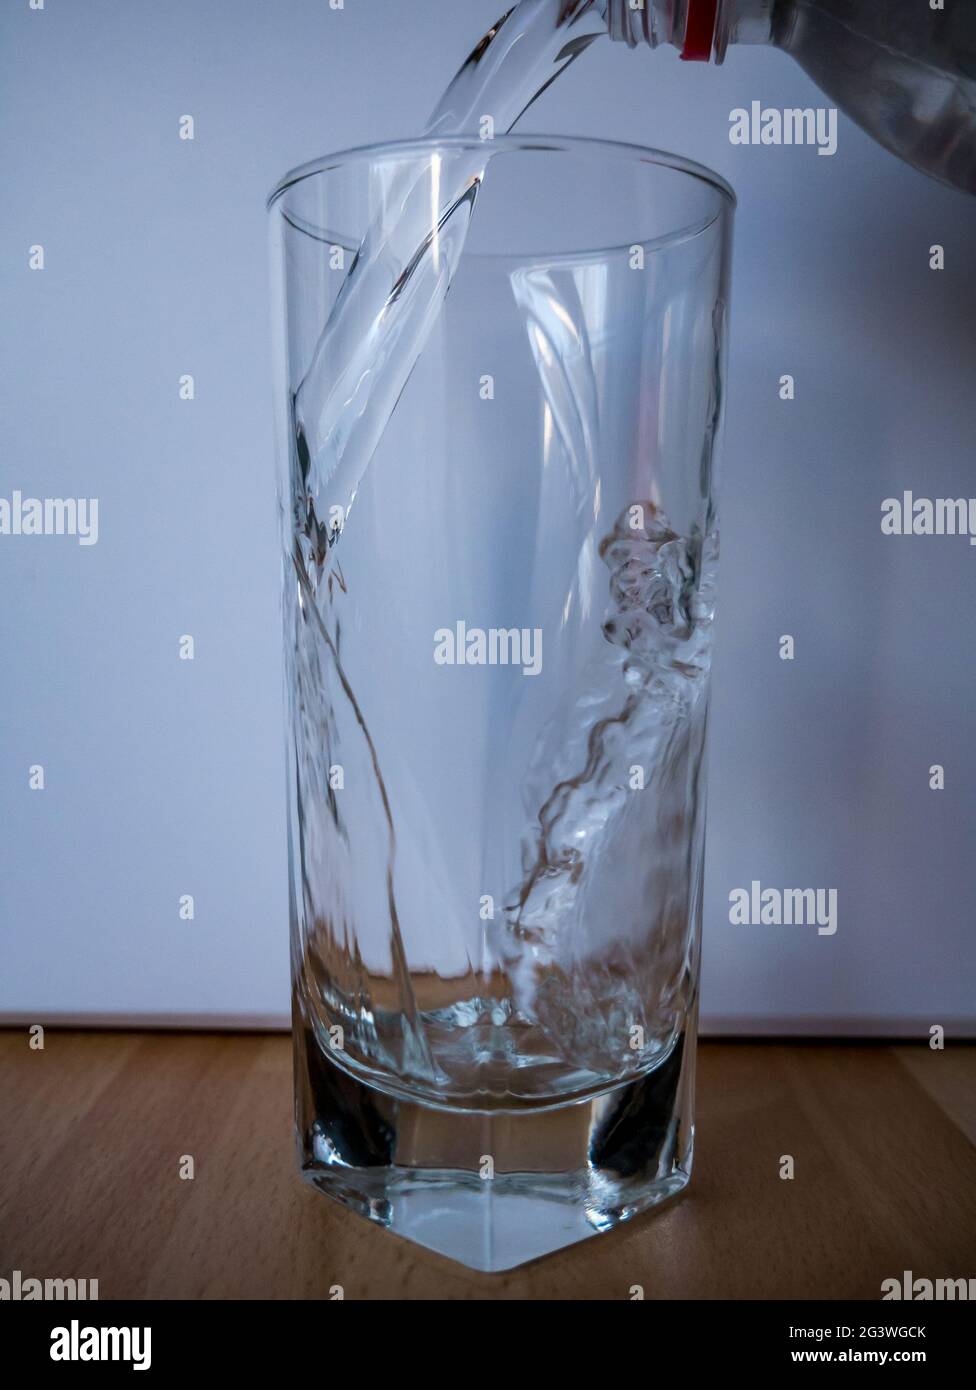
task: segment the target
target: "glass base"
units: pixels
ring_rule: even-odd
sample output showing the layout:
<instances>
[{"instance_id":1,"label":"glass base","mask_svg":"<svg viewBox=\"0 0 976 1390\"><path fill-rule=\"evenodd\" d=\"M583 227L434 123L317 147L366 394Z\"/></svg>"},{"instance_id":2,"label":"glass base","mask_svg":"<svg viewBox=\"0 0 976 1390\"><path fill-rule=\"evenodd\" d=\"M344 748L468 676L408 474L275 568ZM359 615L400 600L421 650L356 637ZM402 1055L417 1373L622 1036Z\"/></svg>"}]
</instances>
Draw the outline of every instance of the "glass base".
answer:
<instances>
[{"instance_id":1,"label":"glass base","mask_svg":"<svg viewBox=\"0 0 976 1390\"><path fill-rule=\"evenodd\" d=\"M541 1109L478 1111L436 1108L395 1098L351 1075L321 1046L305 1018L295 1017L296 1104L300 1163L304 1177L322 1192L389 1230L474 1269L493 1272L508 1269L606 1231L679 1193L689 1180L692 1165L695 1014L656 1068L625 1084L585 1100Z\"/></svg>"}]
</instances>

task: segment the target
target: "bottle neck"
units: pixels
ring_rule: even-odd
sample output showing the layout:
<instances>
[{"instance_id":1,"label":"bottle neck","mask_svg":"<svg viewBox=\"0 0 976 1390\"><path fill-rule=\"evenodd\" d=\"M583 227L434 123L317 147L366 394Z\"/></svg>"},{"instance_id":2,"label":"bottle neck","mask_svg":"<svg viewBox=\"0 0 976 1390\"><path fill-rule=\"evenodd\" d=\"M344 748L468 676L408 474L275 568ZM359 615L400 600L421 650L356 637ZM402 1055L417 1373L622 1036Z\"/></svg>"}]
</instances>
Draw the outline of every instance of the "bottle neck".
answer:
<instances>
[{"instance_id":1,"label":"bottle neck","mask_svg":"<svg viewBox=\"0 0 976 1390\"><path fill-rule=\"evenodd\" d=\"M781 0L606 0L608 31L612 39L625 42L631 47L646 45L652 47L667 44L677 48L683 59L721 63L730 44L764 44L773 42L773 14Z\"/></svg>"}]
</instances>

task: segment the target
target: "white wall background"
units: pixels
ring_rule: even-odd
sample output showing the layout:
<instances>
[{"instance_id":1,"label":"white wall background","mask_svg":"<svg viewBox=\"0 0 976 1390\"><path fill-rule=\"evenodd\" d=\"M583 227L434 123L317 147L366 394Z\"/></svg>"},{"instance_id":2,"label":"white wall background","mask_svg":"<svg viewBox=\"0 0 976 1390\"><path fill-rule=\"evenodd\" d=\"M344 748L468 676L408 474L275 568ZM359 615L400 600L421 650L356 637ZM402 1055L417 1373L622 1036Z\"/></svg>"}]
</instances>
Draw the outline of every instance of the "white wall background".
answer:
<instances>
[{"instance_id":1,"label":"white wall background","mask_svg":"<svg viewBox=\"0 0 976 1390\"><path fill-rule=\"evenodd\" d=\"M0 13L0 275L4 289L0 493L100 498L100 541L0 536L0 816L0 1017L273 1022L287 1014L287 924L265 195L284 169L326 151L416 132L449 74L502 0L348 0L340 12L317 0L47 0L42 12L5 0ZM703 998L706 1027L814 1032L920 1031L937 1022L964 1032L976 1014L973 900L975 550L962 538L883 538L880 501L889 495L968 496L973 489L976 203L900 165L842 117L838 152L729 145L729 111L736 106L827 104L788 58L770 50L739 50L720 70L604 44L591 51L532 111L527 128L612 137L673 148L718 168L739 191L729 406L726 429L721 623L714 688ZM837 888L839 931L729 925L728 892L756 878L765 886ZM778 400L781 373L796 376L797 400ZM195 661L176 659L180 634L196 637ZM946 245L946 270L927 268L931 243ZM178 400L180 374L195 375L196 400ZM28 766L44 764L45 791L28 790ZM45 246L45 271L28 270L28 246ZM929 790L932 763L945 764L946 790ZM782 633L795 635L796 660L778 659ZM195 895L195 920L178 919L181 893ZM179 116L194 115L196 140L178 139Z\"/></svg>"}]
</instances>

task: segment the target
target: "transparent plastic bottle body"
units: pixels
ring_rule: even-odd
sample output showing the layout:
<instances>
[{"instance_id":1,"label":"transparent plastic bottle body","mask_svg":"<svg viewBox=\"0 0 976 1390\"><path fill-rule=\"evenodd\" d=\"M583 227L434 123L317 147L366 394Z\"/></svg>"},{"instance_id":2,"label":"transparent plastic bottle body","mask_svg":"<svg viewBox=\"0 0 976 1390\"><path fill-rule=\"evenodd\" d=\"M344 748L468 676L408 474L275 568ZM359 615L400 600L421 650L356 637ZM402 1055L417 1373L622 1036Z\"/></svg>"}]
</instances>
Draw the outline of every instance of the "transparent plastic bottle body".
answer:
<instances>
[{"instance_id":1,"label":"transparent plastic bottle body","mask_svg":"<svg viewBox=\"0 0 976 1390\"><path fill-rule=\"evenodd\" d=\"M833 102L883 146L924 173L968 192L976 193L976 3L949 3L944 10L932 9L927 0L716 0L647 0L643 8L631 9L631 0L608 0L607 15L610 36L633 45L667 43L680 48L685 58L722 62L730 44L770 44L790 54Z\"/></svg>"}]
</instances>

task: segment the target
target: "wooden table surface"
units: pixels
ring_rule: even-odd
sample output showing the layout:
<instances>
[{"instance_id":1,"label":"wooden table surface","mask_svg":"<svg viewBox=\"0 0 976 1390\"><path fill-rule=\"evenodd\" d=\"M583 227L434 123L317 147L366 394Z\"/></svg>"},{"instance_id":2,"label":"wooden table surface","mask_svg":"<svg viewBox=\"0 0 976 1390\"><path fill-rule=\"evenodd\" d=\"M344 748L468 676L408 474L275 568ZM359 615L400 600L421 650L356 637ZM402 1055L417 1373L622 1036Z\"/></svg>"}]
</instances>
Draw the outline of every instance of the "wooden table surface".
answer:
<instances>
[{"instance_id":1,"label":"wooden table surface","mask_svg":"<svg viewBox=\"0 0 976 1390\"><path fill-rule=\"evenodd\" d=\"M504 1274L480 1275L387 1234L304 1185L297 1176L292 1137L290 1042L284 1035L47 1031L42 1052L29 1049L27 1030L0 1032L0 1276L98 1278L101 1298L326 1298L340 1284L347 1299L626 1299L634 1283L650 1298L880 1298L881 1281L909 1269L926 1278L976 1277L976 1046L955 1043L940 1053L922 1045L707 1042L700 1045L696 1166L691 1186L680 1199L613 1232ZM194 1180L179 1178L181 1156L194 1157ZM780 1178L781 1155L795 1159L794 1180Z\"/></svg>"}]
</instances>

